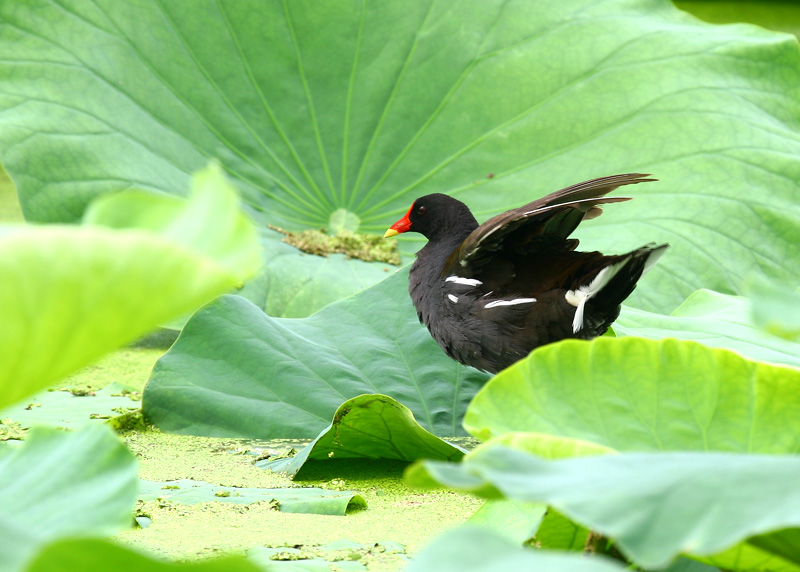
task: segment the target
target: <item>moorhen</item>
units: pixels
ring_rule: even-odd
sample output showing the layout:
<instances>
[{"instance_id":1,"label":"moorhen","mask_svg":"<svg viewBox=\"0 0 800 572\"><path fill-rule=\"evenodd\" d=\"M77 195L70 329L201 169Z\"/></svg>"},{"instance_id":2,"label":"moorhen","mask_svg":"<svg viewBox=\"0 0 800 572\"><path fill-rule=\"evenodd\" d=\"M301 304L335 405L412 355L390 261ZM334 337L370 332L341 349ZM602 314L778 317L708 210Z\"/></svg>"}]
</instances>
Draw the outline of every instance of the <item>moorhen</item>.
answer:
<instances>
[{"instance_id":1,"label":"moorhen","mask_svg":"<svg viewBox=\"0 0 800 572\"><path fill-rule=\"evenodd\" d=\"M621 174L583 182L492 218L480 225L465 204L445 194L435 193L418 198L403 217L386 231L385 238L409 231L422 233L429 241L418 253L410 271L409 290L420 320L447 354L459 362L494 374L528 355L534 348L567 338L590 339L603 334L619 315L621 302L630 295L640 277L654 265L669 245L649 244L623 255L605 255L599 252L576 252L579 240L568 237L583 220L594 218L602 213L601 204L625 201L631 198L605 198L606 194L620 186L657 180L642 174Z\"/></svg>"}]
</instances>

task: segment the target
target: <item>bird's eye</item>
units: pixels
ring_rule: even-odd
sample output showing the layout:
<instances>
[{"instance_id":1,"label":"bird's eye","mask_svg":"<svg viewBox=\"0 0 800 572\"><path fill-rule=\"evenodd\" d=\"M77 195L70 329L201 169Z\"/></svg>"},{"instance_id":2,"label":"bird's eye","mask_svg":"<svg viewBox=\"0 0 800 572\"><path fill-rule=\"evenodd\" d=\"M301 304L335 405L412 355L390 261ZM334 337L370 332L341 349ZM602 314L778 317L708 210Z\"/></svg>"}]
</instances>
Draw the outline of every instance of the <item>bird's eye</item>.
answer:
<instances>
[{"instance_id":1,"label":"bird's eye","mask_svg":"<svg viewBox=\"0 0 800 572\"><path fill-rule=\"evenodd\" d=\"M421 206L416 209L417 214L423 215L426 211L426 207L425 206Z\"/></svg>"}]
</instances>

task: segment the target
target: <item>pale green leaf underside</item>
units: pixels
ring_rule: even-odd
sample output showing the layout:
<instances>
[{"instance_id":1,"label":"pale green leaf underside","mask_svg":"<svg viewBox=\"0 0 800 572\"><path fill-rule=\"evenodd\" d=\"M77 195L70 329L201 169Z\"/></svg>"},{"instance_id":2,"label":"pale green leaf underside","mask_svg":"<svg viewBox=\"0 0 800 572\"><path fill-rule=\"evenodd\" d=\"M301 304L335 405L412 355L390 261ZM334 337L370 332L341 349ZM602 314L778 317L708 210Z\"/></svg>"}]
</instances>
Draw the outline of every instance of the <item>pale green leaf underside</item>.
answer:
<instances>
[{"instance_id":1,"label":"pale green leaf underside","mask_svg":"<svg viewBox=\"0 0 800 572\"><path fill-rule=\"evenodd\" d=\"M519 544L505 538L494 532L479 528L463 527L447 532L435 540L416 557L406 569L407 572L461 572L467 570L490 572L533 570L540 572L619 572L626 569L611 560L600 557L560 553L523 548Z\"/></svg>"},{"instance_id":2,"label":"pale green leaf underside","mask_svg":"<svg viewBox=\"0 0 800 572\"><path fill-rule=\"evenodd\" d=\"M416 196L445 191L467 201L482 219L567 185L598 176L634 171L654 173L662 181L633 189L636 200L613 208L579 232L587 247L619 252L652 241L673 243L673 248L631 298L631 306L667 312L699 287L737 293L746 274L757 269L795 283L800 275L800 206L797 202L800 143L795 95L800 86L800 61L796 39L747 26L712 26L685 15L663 0L542 2L469 0L454 8L450 3L365 0L344 6L334 0L213 2L36 1L3 3L0 9L0 73L8 78L0 95L0 157L19 188L26 216L34 220L62 221L78 219L91 196L131 186L182 194L190 173L217 157L243 190L245 200L264 222L292 226L324 227L338 208L348 209L366 230L381 231L405 211Z\"/></svg>"},{"instance_id":3,"label":"pale green leaf underside","mask_svg":"<svg viewBox=\"0 0 800 572\"><path fill-rule=\"evenodd\" d=\"M635 453L589 457L548 462L540 458L498 445L457 465L425 460L412 466L408 474L412 482L430 483L431 478L447 486L520 500L545 502L580 524L614 539L618 547L635 562L646 568L661 568L680 554L707 556L720 552L750 537L774 530L800 527L800 489L796 476L800 470L800 460L795 456L746 455L723 453ZM725 568L753 569L745 560L718 563ZM769 569L794 570L799 568L785 562L773 562Z\"/></svg>"},{"instance_id":4,"label":"pale green leaf underside","mask_svg":"<svg viewBox=\"0 0 800 572\"><path fill-rule=\"evenodd\" d=\"M130 526L136 497L136 463L132 454L107 427L95 426L76 432L66 432L49 429L34 429L21 447L0 450L0 557L4 571L17 572L42 544L63 536L78 535L108 536Z\"/></svg>"}]
</instances>

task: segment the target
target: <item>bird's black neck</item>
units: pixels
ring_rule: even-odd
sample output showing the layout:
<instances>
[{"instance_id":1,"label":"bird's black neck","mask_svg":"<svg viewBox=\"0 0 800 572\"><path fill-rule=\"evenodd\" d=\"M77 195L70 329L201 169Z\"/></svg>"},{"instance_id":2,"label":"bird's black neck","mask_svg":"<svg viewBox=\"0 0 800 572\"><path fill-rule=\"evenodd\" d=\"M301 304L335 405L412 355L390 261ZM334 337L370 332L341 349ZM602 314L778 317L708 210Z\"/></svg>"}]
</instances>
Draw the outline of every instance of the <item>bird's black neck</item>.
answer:
<instances>
[{"instance_id":1,"label":"bird's black neck","mask_svg":"<svg viewBox=\"0 0 800 572\"><path fill-rule=\"evenodd\" d=\"M443 233L428 241L424 247L416 254L417 259L414 266L420 269L426 275L420 277L422 282L433 283L440 276L442 268L448 258L453 252L474 229L478 227L477 221L473 220L474 224L461 226L457 228L451 229L449 233Z\"/></svg>"}]
</instances>

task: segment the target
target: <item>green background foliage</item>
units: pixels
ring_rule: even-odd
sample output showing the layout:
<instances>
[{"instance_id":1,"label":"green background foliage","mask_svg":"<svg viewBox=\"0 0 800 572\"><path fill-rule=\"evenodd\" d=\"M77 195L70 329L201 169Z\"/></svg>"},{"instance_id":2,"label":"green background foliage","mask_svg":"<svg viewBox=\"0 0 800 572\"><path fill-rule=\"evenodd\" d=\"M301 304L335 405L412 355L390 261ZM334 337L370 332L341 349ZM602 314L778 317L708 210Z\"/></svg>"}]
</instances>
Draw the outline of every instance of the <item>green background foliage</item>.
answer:
<instances>
[{"instance_id":1,"label":"green background foliage","mask_svg":"<svg viewBox=\"0 0 800 572\"><path fill-rule=\"evenodd\" d=\"M613 538L624 553L643 567L661 569L681 553L703 557L708 557L750 537L771 531L793 528L793 538L800 523L800 489L796 477L800 462L796 456L779 456L695 453L648 454L644 453L590 457L549 462L522 452L500 446L484 450L468 458L460 465L431 461L420 462L409 469L409 478L423 485L438 482L457 489L473 491L486 496L545 502L585 526ZM796 570L800 562L760 561L719 557L711 559L720 567L742 569Z\"/></svg>"},{"instance_id":2,"label":"green background foliage","mask_svg":"<svg viewBox=\"0 0 800 572\"><path fill-rule=\"evenodd\" d=\"M120 3L108 0L92 3L39 1L1 5L0 47L5 55L0 71L12 79L0 95L0 158L16 182L27 217L40 221L76 220L92 196L131 186L183 194L190 173L217 157L241 188L245 201L259 220L293 228L326 226L332 213L342 207L358 216L365 230L378 231L394 221L417 196L433 191L456 194L483 218L581 180L621 172L653 172L662 181L631 190L638 200L612 208L580 233L589 247L621 252L651 240L675 246L630 299L632 306L668 312L699 287L739 293L743 278L756 270L796 282L800 243L800 207L795 199L800 143L794 94L800 87L797 41L748 26L709 26L679 12L664 0L543 3L466 0L458 5L432 2L268 2Z\"/></svg>"}]
</instances>

